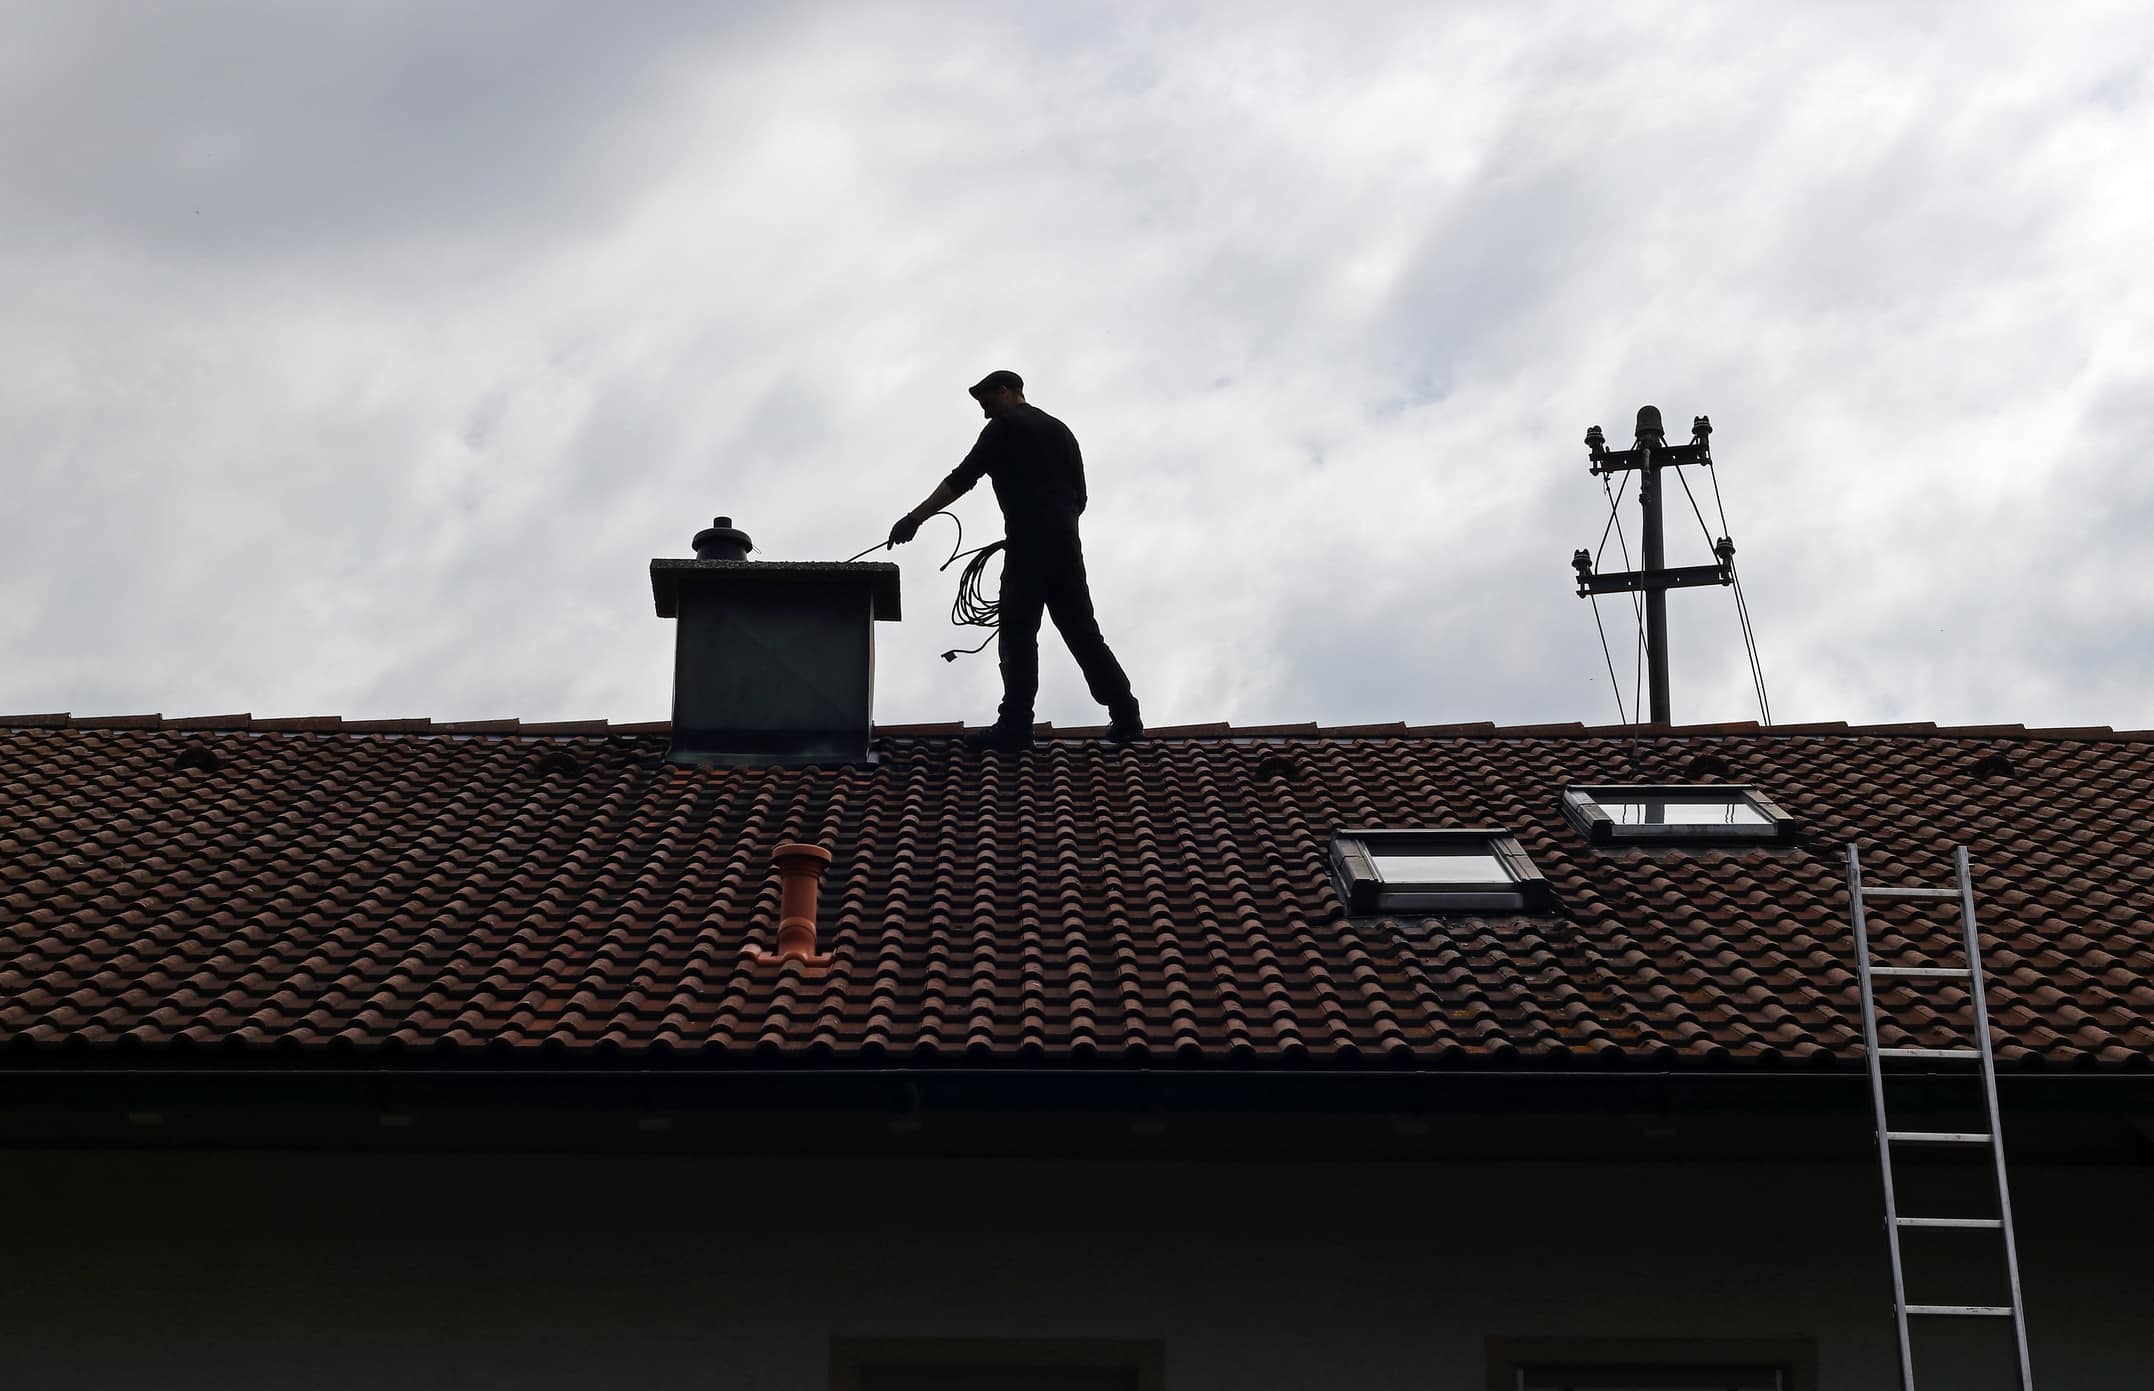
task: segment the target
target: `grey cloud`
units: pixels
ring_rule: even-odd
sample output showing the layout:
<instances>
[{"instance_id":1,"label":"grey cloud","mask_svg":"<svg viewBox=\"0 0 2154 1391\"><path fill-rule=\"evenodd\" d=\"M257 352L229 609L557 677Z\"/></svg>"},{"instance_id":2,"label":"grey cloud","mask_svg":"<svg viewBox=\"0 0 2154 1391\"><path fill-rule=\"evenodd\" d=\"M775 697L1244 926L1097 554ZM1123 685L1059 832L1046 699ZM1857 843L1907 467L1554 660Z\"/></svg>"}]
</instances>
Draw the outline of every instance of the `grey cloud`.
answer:
<instances>
[{"instance_id":1,"label":"grey cloud","mask_svg":"<svg viewBox=\"0 0 2154 1391\"><path fill-rule=\"evenodd\" d=\"M775 5L652 3L607 7L542 0L491 3L318 6L199 4L126 5L87 1L15 14L11 41L21 58L7 85L0 158L21 211L49 236L82 234L167 255L241 259L331 252L417 240L515 243L539 227L556 234L609 219L653 170L655 133L700 66L730 42L752 42Z\"/></svg>"}]
</instances>

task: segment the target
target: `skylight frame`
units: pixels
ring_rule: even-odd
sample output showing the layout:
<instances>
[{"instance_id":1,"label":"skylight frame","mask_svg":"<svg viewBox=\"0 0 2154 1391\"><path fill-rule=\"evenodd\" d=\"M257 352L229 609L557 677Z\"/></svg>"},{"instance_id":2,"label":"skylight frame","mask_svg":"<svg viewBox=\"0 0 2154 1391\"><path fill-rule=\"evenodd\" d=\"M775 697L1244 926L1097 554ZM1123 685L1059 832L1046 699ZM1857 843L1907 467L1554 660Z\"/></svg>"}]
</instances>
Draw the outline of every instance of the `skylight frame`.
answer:
<instances>
[{"instance_id":1,"label":"skylight frame","mask_svg":"<svg viewBox=\"0 0 2154 1391\"><path fill-rule=\"evenodd\" d=\"M1540 913L1553 907L1553 890L1519 842L1505 827L1361 828L1337 829L1331 839L1329 862L1333 881L1352 916L1481 912ZM1457 853L1464 851L1493 857L1506 877L1502 880L1390 881L1383 877L1377 861L1394 856Z\"/></svg>"},{"instance_id":2,"label":"skylight frame","mask_svg":"<svg viewBox=\"0 0 2154 1391\"><path fill-rule=\"evenodd\" d=\"M1752 784L1576 784L1566 787L1559 801L1563 816L1594 845L1790 845L1800 841L1800 824ZM1743 804L1763 818L1760 824L1697 823L1641 824L1619 822L1602 808L1602 801L1655 800Z\"/></svg>"}]
</instances>

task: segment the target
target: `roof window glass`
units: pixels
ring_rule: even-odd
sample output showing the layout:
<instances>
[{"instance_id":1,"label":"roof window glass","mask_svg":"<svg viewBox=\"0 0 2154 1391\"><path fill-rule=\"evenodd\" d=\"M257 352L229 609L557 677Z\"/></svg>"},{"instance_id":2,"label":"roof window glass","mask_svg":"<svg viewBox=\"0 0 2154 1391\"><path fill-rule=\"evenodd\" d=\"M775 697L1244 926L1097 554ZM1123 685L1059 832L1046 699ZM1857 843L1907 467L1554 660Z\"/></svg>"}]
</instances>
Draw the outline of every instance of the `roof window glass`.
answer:
<instances>
[{"instance_id":1,"label":"roof window glass","mask_svg":"<svg viewBox=\"0 0 2154 1391\"><path fill-rule=\"evenodd\" d=\"M1332 839L1330 865L1334 881L1351 913L1533 912L1545 909L1552 902L1548 884L1514 837L1503 828L1350 829L1338 831Z\"/></svg>"},{"instance_id":2,"label":"roof window glass","mask_svg":"<svg viewBox=\"0 0 2154 1391\"><path fill-rule=\"evenodd\" d=\"M1746 800L1731 799L1722 801L1686 800L1658 796L1631 795L1595 798L1596 803L1618 825L1769 825L1769 819Z\"/></svg>"},{"instance_id":3,"label":"roof window glass","mask_svg":"<svg viewBox=\"0 0 2154 1391\"><path fill-rule=\"evenodd\" d=\"M1719 843L1790 844L1800 831L1795 821L1754 787L1739 785L1621 785L1575 786L1564 790L1562 813L1595 844L1640 843L1710 844Z\"/></svg>"},{"instance_id":4,"label":"roof window glass","mask_svg":"<svg viewBox=\"0 0 2154 1391\"><path fill-rule=\"evenodd\" d=\"M1450 883L1502 883L1508 877L1495 856L1469 847L1462 847L1454 853L1423 854L1377 852L1372 856L1379 876L1385 883L1406 884L1433 882Z\"/></svg>"}]
</instances>

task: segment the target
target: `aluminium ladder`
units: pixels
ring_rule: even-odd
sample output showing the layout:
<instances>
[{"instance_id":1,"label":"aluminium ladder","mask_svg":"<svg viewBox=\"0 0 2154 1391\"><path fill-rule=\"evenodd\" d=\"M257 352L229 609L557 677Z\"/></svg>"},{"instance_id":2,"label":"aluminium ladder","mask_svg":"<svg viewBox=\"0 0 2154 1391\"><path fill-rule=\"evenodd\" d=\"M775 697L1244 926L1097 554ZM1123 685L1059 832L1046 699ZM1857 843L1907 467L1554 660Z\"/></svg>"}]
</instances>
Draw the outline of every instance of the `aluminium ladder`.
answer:
<instances>
[{"instance_id":1,"label":"aluminium ladder","mask_svg":"<svg viewBox=\"0 0 2154 1391\"><path fill-rule=\"evenodd\" d=\"M1847 846L1847 869L1867 1067L1873 1100L1891 1264L1903 1391L1915 1391L1909 1317L2010 1318L2015 1332L2019 1391L2033 1391L2006 1172L1995 1072L1972 892L1969 856L1964 845L1956 850L1957 888L1865 888L1856 845ZM1907 1303L1903 1272L1900 1234L1911 1229L1995 1230L2001 1234L2011 1299L2007 1305L1940 1305ZM1998 1217L1901 1217L1897 1212L1892 1154L1895 1145L1988 1146L1994 1163ZM1987 1121L1984 1133L1900 1131L1891 1128L1887 1119L1883 1065L1888 1058L1977 1063ZM1874 979L1883 978L1966 980L1976 1046L1961 1048L1880 1047ZM1878 966L1871 961L1865 902L1955 900L1960 904L1966 965Z\"/></svg>"}]
</instances>

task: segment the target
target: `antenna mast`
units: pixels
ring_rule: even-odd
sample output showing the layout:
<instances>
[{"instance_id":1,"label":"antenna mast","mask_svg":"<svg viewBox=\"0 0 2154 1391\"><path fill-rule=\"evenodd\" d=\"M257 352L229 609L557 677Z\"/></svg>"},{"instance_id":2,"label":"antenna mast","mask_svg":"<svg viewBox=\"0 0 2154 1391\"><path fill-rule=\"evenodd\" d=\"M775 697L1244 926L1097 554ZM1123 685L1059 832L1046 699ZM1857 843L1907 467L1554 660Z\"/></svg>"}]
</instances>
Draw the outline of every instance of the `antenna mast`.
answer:
<instances>
[{"instance_id":1,"label":"antenna mast","mask_svg":"<svg viewBox=\"0 0 2154 1391\"><path fill-rule=\"evenodd\" d=\"M1708 442L1712 429L1708 416L1694 417L1693 436L1689 445L1668 446L1658 407L1647 405L1639 408L1633 449L1608 452L1600 425L1590 427L1585 437L1594 476L1637 469L1643 528L1642 570L1596 575L1592 553L1576 550L1572 563L1578 575L1578 596L1644 591L1645 648L1649 675L1650 723L1672 724L1666 602L1667 589L1707 584L1732 585L1734 544L1724 535L1714 544L1715 564L1670 568L1666 567L1660 474L1663 468L1712 463Z\"/></svg>"}]
</instances>

